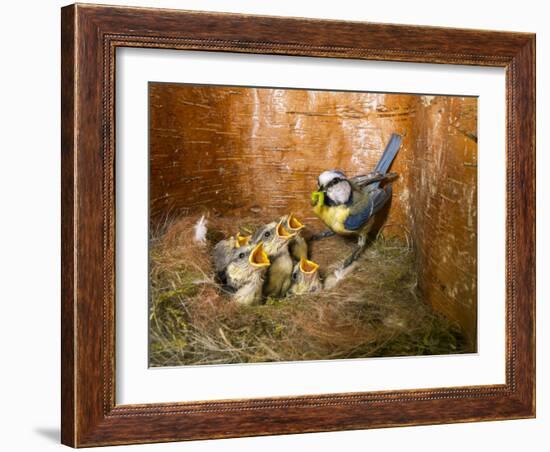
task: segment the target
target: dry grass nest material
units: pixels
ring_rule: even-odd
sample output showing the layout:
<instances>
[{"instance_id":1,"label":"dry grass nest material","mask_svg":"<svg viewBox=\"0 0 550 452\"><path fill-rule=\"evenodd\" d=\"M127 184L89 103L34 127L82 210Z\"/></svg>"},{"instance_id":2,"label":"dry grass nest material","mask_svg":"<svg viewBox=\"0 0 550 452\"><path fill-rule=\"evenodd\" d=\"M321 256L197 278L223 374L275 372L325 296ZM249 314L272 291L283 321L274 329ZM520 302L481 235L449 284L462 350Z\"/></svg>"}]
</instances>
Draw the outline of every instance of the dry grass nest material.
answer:
<instances>
[{"instance_id":1,"label":"dry grass nest material","mask_svg":"<svg viewBox=\"0 0 550 452\"><path fill-rule=\"evenodd\" d=\"M192 240L196 216L168 221L150 235L150 366L161 366L242 363L460 353L468 351L459 327L433 312L419 297L412 251L398 239L384 238L382 234L367 249L352 272L331 289L318 293L268 300L261 306L243 306L235 304L215 281L210 254L213 246L218 240L236 233L235 224L244 232L250 232L261 222L240 218L209 219L206 243L202 245ZM348 255L354 243L338 236L313 243L310 256L321 266L321 274L327 275Z\"/></svg>"}]
</instances>

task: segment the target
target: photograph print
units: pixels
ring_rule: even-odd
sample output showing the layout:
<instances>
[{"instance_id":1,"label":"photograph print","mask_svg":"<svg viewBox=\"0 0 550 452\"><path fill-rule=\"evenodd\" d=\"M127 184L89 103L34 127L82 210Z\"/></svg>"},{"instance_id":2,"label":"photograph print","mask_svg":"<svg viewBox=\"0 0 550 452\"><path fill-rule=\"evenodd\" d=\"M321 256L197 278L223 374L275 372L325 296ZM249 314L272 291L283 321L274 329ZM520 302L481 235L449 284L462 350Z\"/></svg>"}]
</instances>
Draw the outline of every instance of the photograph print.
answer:
<instances>
[{"instance_id":1,"label":"photograph print","mask_svg":"<svg viewBox=\"0 0 550 452\"><path fill-rule=\"evenodd\" d=\"M149 367L210 365L476 353L477 341L477 97L149 82Z\"/></svg>"}]
</instances>

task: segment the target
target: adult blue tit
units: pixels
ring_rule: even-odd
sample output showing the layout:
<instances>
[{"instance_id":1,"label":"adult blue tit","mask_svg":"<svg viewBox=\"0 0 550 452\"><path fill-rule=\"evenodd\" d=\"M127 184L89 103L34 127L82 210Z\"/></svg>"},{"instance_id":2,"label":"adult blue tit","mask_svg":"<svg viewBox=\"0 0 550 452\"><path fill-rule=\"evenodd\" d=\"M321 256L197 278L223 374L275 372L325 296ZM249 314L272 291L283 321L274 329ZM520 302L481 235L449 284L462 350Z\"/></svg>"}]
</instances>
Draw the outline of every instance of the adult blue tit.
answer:
<instances>
[{"instance_id":1,"label":"adult blue tit","mask_svg":"<svg viewBox=\"0 0 550 452\"><path fill-rule=\"evenodd\" d=\"M401 146L401 137L393 133L379 161L371 173L349 178L341 171L335 170L324 171L318 178L318 190L312 193L311 199L314 212L330 229L314 238L321 238L336 234L358 237L358 247L344 262L345 268L358 258L366 246L368 233L373 225L376 214L391 200L392 191L390 183L397 175L388 171Z\"/></svg>"}]
</instances>

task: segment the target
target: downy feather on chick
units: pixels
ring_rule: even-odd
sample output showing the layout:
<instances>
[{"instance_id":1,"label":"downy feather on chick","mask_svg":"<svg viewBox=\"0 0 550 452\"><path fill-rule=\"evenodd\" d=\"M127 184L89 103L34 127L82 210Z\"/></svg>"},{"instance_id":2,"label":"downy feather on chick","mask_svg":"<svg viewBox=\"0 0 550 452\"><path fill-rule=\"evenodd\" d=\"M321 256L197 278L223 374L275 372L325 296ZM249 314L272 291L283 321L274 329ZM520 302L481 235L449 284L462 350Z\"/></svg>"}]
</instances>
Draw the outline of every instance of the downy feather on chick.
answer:
<instances>
[{"instance_id":1,"label":"downy feather on chick","mask_svg":"<svg viewBox=\"0 0 550 452\"><path fill-rule=\"evenodd\" d=\"M289 251L293 259L298 260L308 257L308 246L306 240L302 237L301 232L305 227L303 223L299 221L293 213L291 213L281 218L286 229L291 233L295 234L294 238L290 240L288 247L289 247Z\"/></svg>"},{"instance_id":2,"label":"downy feather on chick","mask_svg":"<svg viewBox=\"0 0 550 452\"><path fill-rule=\"evenodd\" d=\"M320 277L318 269L319 269L319 265L313 261L303 258L297 263L296 263L293 269L291 286L289 290L289 293L297 295L319 291L324 287Z\"/></svg>"},{"instance_id":3,"label":"downy feather on chick","mask_svg":"<svg viewBox=\"0 0 550 452\"><path fill-rule=\"evenodd\" d=\"M270 265L269 259L263 247L263 242L253 245L246 245L232 251L230 260L225 271L228 286L235 290L232 299L236 302L240 304L250 305L257 304L261 301L265 274Z\"/></svg>"},{"instance_id":4,"label":"downy feather on chick","mask_svg":"<svg viewBox=\"0 0 550 452\"><path fill-rule=\"evenodd\" d=\"M293 266L293 262L288 249L289 241L295 237L295 233L290 233L284 226L282 221L270 223L259 228L254 235L252 239L252 243L263 241L265 250L269 257L271 264L266 275L263 290L265 297L283 297L290 286L290 278Z\"/></svg>"},{"instance_id":5,"label":"downy feather on chick","mask_svg":"<svg viewBox=\"0 0 550 452\"><path fill-rule=\"evenodd\" d=\"M194 241L200 245L205 245L206 243L207 228L208 220L207 221L204 214L201 217L193 227L194 231Z\"/></svg>"}]
</instances>

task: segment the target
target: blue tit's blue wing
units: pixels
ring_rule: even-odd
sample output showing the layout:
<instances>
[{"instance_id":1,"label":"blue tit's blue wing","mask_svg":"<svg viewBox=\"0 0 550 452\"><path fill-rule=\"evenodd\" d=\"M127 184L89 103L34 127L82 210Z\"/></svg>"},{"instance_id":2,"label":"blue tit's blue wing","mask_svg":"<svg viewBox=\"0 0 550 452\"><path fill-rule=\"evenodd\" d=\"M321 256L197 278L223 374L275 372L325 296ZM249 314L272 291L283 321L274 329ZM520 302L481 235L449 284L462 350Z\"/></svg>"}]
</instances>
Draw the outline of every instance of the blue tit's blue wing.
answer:
<instances>
[{"instance_id":1,"label":"blue tit's blue wing","mask_svg":"<svg viewBox=\"0 0 550 452\"><path fill-rule=\"evenodd\" d=\"M356 231L361 229L388 201L391 197L391 186L387 186L383 188L377 188L362 193L361 196L357 196L350 208L350 213L343 226L349 231Z\"/></svg>"},{"instance_id":2,"label":"blue tit's blue wing","mask_svg":"<svg viewBox=\"0 0 550 452\"><path fill-rule=\"evenodd\" d=\"M398 177L398 173L387 173L383 174L379 173L370 173L368 174L355 176L348 180L357 187L357 189L365 189L369 184L373 184L377 182L386 181L390 181ZM377 187L381 184L377 184L376 187Z\"/></svg>"},{"instance_id":3,"label":"blue tit's blue wing","mask_svg":"<svg viewBox=\"0 0 550 452\"><path fill-rule=\"evenodd\" d=\"M349 179L351 183L355 184L359 188L367 185L379 179L375 173L370 173L368 174L355 176Z\"/></svg>"},{"instance_id":4,"label":"blue tit's blue wing","mask_svg":"<svg viewBox=\"0 0 550 452\"><path fill-rule=\"evenodd\" d=\"M360 175L350 178L350 182L360 189L364 189L371 185L371 188L378 188L382 181L388 181L396 178L397 174L393 173L387 173L401 146L402 140L400 135L393 133L378 163L372 172L364 175Z\"/></svg>"}]
</instances>

